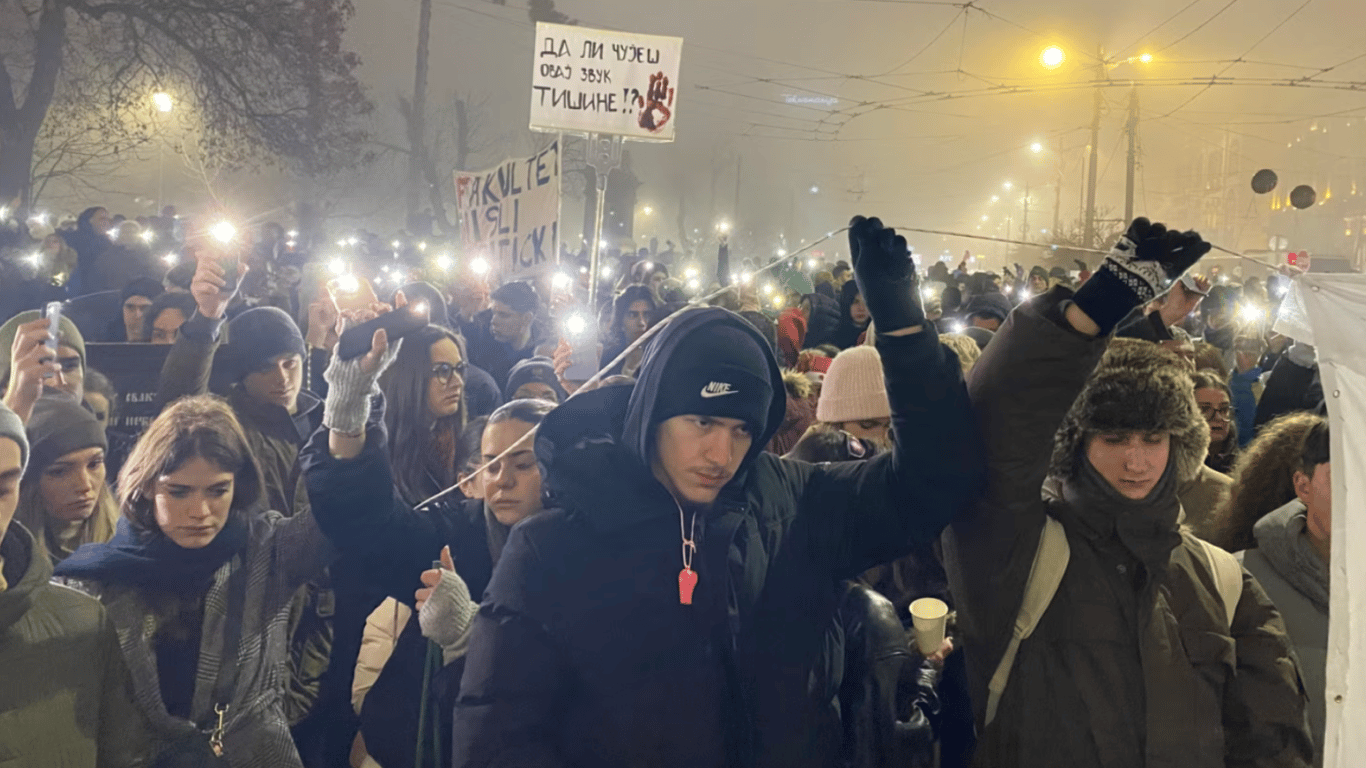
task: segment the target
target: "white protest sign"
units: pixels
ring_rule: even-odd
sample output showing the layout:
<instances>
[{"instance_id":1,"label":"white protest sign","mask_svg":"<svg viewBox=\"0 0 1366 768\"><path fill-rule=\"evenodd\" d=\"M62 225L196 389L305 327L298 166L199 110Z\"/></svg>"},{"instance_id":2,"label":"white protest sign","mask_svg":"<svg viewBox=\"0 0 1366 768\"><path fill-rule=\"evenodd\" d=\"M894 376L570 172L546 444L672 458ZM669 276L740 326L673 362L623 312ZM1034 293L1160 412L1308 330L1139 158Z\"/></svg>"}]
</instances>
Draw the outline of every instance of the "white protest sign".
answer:
<instances>
[{"instance_id":1,"label":"white protest sign","mask_svg":"<svg viewBox=\"0 0 1366 768\"><path fill-rule=\"evenodd\" d=\"M590 133L617 136L634 140L669 142L675 139L676 97L683 38L642 35L538 22L531 98L530 129L551 132Z\"/></svg>"},{"instance_id":2,"label":"white protest sign","mask_svg":"<svg viewBox=\"0 0 1366 768\"><path fill-rule=\"evenodd\" d=\"M463 244L467 250L483 251L505 280L535 276L551 270L558 261L558 230L560 206L561 172L560 142L556 140L532 157L506 160L494 168L481 172L455 171L455 184Z\"/></svg>"}]
</instances>

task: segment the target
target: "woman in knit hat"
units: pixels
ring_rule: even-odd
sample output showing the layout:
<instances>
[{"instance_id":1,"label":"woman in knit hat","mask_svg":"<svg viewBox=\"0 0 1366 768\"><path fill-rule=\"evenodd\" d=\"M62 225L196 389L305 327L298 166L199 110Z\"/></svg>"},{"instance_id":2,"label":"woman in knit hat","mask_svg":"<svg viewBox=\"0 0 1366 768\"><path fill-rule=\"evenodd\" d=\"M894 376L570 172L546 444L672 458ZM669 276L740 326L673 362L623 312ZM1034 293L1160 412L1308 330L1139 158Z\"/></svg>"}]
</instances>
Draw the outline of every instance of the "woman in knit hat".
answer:
<instances>
[{"instance_id":1,"label":"woman in knit hat","mask_svg":"<svg viewBox=\"0 0 1366 768\"><path fill-rule=\"evenodd\" d=\"M59 322L55 360L45 346L50 339L49 322L37 310L17 314L0 326L0 391L4 391L4 401L22 420L27 421L34 405L44 390L61 390L78 400L84 395L85 343L82 335L72 320L63 314Z\"/></svg>"},{"instance_id":2,"label":"woman in knit hat","mask_svg":"<svg viewBox=\"0 0 1366 768\"><path fill-rule=\"evenodd\" d=\"M885 447L891 439L891 409L885 387L880 354L873 346L858 346L841 352L832 362L824 378L816 411L816 421L850 433L859 438L871 440Z\"/></svg>"},{"instance_id":3,"label":"woman in knit hat","mask_svg":"<svg viewBox=\"0 0 1366 768\"><path fill-rule=\"evenodd\" d=\"M16 518L34 535L35 553L49 556L54 566L84 544L105 542L112 538L117 517L117 506L106 482L105 462L107 443L104 429L91 413L64 393L50 393L39 400L27 425L27 434L31 449L31 458L20 488L20 499Z\"/></svg>"}]
</instances>

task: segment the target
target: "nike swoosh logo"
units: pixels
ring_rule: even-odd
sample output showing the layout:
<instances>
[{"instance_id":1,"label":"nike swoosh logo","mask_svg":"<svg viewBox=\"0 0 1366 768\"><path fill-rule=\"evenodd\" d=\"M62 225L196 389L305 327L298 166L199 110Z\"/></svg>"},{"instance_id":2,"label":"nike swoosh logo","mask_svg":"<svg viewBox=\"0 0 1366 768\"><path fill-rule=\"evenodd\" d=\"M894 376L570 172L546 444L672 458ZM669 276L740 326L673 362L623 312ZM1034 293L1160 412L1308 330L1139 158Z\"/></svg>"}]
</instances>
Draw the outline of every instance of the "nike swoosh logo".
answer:
<instances>
[{"instance_id":1,"label":"nike swoosh logo","mask_svg":"<svg viewBox=\"0 0 1366 768\"><path fill-rule=\"evenodd\" d=\"M705 390L700 393L702 398L708 399L726 396L730 395L739 394L738 390L725 391L721 392L709 392Z\"/></svg>"}]
</instances>

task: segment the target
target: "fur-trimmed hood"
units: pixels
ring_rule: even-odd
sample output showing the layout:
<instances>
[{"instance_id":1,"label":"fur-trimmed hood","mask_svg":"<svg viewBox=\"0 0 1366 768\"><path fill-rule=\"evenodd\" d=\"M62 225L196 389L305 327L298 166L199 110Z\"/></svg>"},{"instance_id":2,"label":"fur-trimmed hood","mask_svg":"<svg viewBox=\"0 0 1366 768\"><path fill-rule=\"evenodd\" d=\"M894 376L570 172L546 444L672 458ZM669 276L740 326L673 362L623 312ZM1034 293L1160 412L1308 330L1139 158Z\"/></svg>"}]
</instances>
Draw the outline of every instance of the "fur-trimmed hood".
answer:
<instances>
[{"instance_id":1,"label":"fur-trimmed hood","mask_svg":"<svg viewBox=\"0 0 1366 768\"><path fill-rule=\"evenodd\" d=\"M1064 419L1055 437L1050 474L1065 479L1076 479L1087 438L1100 432L1168 432L1171 436L1171 450L1178 482L1188 482L1197 475L1208 451L1209 428L1196 403L1192 379L1175 355L1150 342L1116 338Z\"/></svg>"}]
</instances>

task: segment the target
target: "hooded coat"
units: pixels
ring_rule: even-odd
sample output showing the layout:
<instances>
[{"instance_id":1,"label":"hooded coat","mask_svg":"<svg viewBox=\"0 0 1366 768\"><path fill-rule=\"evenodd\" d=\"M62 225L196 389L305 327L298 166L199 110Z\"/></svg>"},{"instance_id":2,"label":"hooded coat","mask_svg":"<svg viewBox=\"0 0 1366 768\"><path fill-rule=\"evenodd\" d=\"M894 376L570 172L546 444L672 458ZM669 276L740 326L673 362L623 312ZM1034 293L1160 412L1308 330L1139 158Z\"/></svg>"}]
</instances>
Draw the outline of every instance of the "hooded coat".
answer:
<instances>
[{"instance_id":1,"label":"hooded coat","mask_svg":"<svg viewBox=\"0 0 1366 768\"><path fill-rule=\"evenodd\" d=\"M1160 347L1125 344L1092 376L1110 340L1076 334L1061 314L1071 290L1058 288L1016 309L970 374L969 390L988 459L988 479L982 500L945 535L945 560L965 645L970 687L981 735L974 764L982 766L1105 766L1109 768L1251 766L1307 766L1312 756L1298 665L1282 619L1256 580L1244 572L1242 596L1230 623L1214 577L1197 541L1179 527L1178 484L1195 476L1204 458L1209 430L1195 404L1191 380ZM1022 642L994 723L984 726L988 682L1006 650L1047 515L1062 522L1071 552L1063 580L1032 636ZM1116 493L1083 456L1088 436L1100 430L1168 432L1172 438L1167 472L1146 500L1131 501Z\"/></svg>"},{"instance_id":2,"label":"hooded coat","mask_svg":"<svg viewBox=\"0 0 1366 768\"><path fill-rule=\"evenodd\" d=\"M1283 617L1298 656L1309 700L1309 720L1315 746L1314 766L1322 765L1326 722L1325 695L1329 613L1329 568L1310 544L1305 533L1307 510L1302 502L1294 500L1261 518L1253 528L1258 547L1244 552L1244 567L1261 583Z\"/></svg>"},{"instance_id":3,"label":"hooded coat","mask_svg":"<svg viewBox=\"0 0 1366 768\"><path fill-rule=\"evenodd\" d=\"M780 459L762 450L784 419L785 398L774 396L762 431L712 509L698 512L697 585L692 606L679 604L680 508L649 470L658 395L669 355L694 333L708 333L716 323L761 339L744 321L722 310L705 308L680 315L651 341L635 385L608 386L574 398L545 417L535 442L548 496L547 510L513 528L474 623L455 719L455 766L480 766L829 766L841 746L837 675L831 673L843 653L824 644L845 579L932 540L981 481L960 370L931 329L908 337L878 337L898 436L896 451L862 463L814 465ZM773 392L783 392L777 363L762 343Z\"/></svg>"},{"instance_id":4,"label":"hooded coat","mask_svg":"<svg viewBox=\"0 0 1366 768\"><path fill-rule=\"evenodd\" d=\"M62 768L98 768L141 765L149 746L146 722L132 703L132 684L114 627L98 602L69 588L51 583L52 566L46 557L35 556L34 539L22 525L13 522L0 536L0 560L8 587L0 588L0 707L0 764Z\"/></svg>"}]
</instances>

